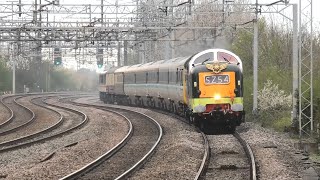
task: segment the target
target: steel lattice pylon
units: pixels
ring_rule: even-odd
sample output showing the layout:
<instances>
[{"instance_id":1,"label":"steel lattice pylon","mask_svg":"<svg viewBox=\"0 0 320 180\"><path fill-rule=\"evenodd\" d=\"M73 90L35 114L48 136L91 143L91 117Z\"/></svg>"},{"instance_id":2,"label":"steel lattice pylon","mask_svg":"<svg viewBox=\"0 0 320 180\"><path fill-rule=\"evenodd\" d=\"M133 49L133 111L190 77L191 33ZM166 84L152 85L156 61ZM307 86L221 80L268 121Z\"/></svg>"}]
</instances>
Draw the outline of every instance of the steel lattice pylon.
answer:
<instances>
[{"instance_id":1,"label":"steel lattice pylon","mask_svg":"<svg viewBox=\"0 0 320 180\"><path fill-rule=\"evenodd\" d=\"M312 135L314 130L313 117L313 47L312 49L313 42L312 38L313 34L312 18L312 0L303 0L305 1L300 0L300 7L299 35L300 50L299 51L299 134L301 138L304 135Z\"/></svg>"}]
</instances>

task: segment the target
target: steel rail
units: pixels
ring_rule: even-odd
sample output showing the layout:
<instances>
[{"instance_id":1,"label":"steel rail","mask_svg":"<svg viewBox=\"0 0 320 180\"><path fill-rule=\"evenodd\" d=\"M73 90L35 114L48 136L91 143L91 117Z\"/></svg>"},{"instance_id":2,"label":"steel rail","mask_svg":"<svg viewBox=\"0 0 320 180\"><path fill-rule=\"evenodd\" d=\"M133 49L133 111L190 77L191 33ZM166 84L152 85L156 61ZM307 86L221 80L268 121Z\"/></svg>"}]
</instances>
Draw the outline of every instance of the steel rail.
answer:
<instances>
[{"instance_id":1,"label":"steel rail","mask_svg":"<svg viewBox=\"0 0 320 180\"><path fill-rule=\"evenodd\" d=\"M256 166L255 161L254 155L252 150L249 144L244 140L243 140L238 132L233 133L233 136L236 137L243 147L248 158L249 158L250 164L250 179L252 180L256 180L257 178Z\"/></svg>"},{"instance_id":2,"label":"steel rail","mask_svg":"<svg viewBox=\"0 0 320 180\"><path fill-rule=\"evenodd\" d=\"M3 101L3 99L5 99L9 97L12 97L10 96L2 97L1 95L1 101L0 99L1 104L3 104L6 109L11 113L11 116L4 122L0 124L0 128L11 122L12 122L13 118L14 118L14 114L12 110L12 109L9 108Z\"/></svg>"},{"instance_id":3,"label":"steel rail","mask_svg":"<svg viewBox=\"0 0 320 180\"><path fill-rule=\"evenodd\" d=\"M17 104L19 106L20 106L28 111L32 116L29 120L24 123L19 125L15 127L13 127L10 129L0 132L0 135L3 135L8 134L14 132L15 132L20 129L28 125L35 120L35 114L32 110L25 106L20 103L19 104L16 100L25 96L20 96L15 98L14 98L13 102Z\"/></svg>"},{"instance_id":4,"label":"steel rail","mask_svg":"<svg viewBox=\"0 0 320 180\"><path fill-rule=\"evenodd\" d=\"M206 135L202 132L201 131L202 138L203 136L204 144L204 153L203 157L202 162L196 175L194 179L194 180L198 180L202 178L201 177L204 175L207 165L208 167L210 156L210 148L208 140Z\"/></svg>"}]
</instances>

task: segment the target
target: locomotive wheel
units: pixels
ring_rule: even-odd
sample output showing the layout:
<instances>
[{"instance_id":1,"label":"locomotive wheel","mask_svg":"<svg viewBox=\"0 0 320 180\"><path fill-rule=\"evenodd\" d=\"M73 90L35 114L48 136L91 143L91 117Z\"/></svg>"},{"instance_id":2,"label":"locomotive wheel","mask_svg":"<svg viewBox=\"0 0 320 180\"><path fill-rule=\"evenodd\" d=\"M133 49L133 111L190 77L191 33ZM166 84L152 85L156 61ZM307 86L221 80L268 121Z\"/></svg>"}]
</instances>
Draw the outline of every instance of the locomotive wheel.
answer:
<instances>
[{"instance_id":1,"label":"locomotive wheel","mask_svg":"<svg viewBox=\"0 0 320 180\"><path fill-rule=\"evenodd\" d=\"M161 102L161 109L164 109L164 104L165 103Z\"/></svg>"},{"instance_id":2,"label":"locomotive wheel","mask_svg":"<svg viewBox=\"0 0 320 180\"><path fill-rule=\"evenodd\" d=\"M230 125L228 128L228 132L230 133L234 133L236 129L236 126L234 125Z\"/></svg>"},{"instance_id":3,"label":"locomotive wheel","mask_svg":"<svg viewBox=\"0 0 320 180\"><path fill-rule=\"evenodd\" d=\"M236 127L237 127L235 123L233 123L229 125L228 128L229 133L234 133L236 131Z\"/></svg>"},{"instance_id":4,"label":"locomotive wheel","mask_svg":"<svg viewBox=\"0 0 320 180\"><path fill-rule=\"evenodd\" d=\"M169 111L173 113L174 111L173 103L170 103L169 106Z\"/></svg>"},{"instance_id":5,"label":"locomotive wheel","mask_svg":"<svg viewBox=\"0 0 320 180\"><path fill-rule=\"evenodd\" d=\"M138 102L138 106L140 106L141 107L143 103L141 98L140 100L139 98Z\"/></svg>"},{"instance_id":6,"label":"locomotive wheel","mask_svg":"<svg viewBox=\"0 0 320 180\"><path fill-rule=\"evenodd\" d=\"M178 114L176 105L174 103L173 105L173 112L174 114Z\"/></svg>"},{"instance_id":7,"label":"locomotive wheel","mask_svg":"<svg viewBox=\"0 0 320 180\"><path fill-rule=\"evenodd\" d=\"M194 117L190 116L187 118L188 120L189 125L193 123L194 123Z\"/></svg>"},{"instance_id":8,"label":"locomotive wheel","mask_svg":"<svg viewBox=\"0 0 320 180\"><path fill-rule=\"evenodd\" d=\"M195 117L197 116L193 117L193 122L195 126L200 127L200 122L199 117Z\"/></svg>"},{"instance_id":9,"label":"locomotive wheel","mask_svg":"<svg viewBox=\"0 0 320 180\"><path fill-rule=\"evenodd\" d=\"M155 101L151 101L151 107L155 108Z\"/></svg>"},{"instance_id":10,"label":"locomotive wheel","mask_svg":"<svg viewBox=\"0 0 320 180\"><path fill-rule=\"evenodd\" d=\"M135 102L135 106L139 106L139 102L137 98L133 101Z\"/></svg>"},{"instance_id":11,"label":"locomotive wheel","mask_svg":"<svg viewBox=\"0 0 320 180\"><path fill-rule=\"evenodd\" d=\"M208 123L205 121L201 121L198 123L196 124L199 124L200 128L201 131L205 133L207 133L207 129Z\"/></svg>"}]
</instances>

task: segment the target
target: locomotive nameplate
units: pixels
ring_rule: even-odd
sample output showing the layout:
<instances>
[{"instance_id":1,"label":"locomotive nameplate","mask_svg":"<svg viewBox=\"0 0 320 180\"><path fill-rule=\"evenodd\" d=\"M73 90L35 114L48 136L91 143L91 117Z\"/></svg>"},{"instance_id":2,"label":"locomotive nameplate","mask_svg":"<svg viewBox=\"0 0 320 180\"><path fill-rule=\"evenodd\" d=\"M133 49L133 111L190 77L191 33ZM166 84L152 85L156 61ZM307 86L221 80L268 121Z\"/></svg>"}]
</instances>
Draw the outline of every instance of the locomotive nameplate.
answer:
<instances>
[{"instance_id":1,"label":"locomotive nameplate","mask_svg":"<svg viewBox=\"0 0 320 180\"><path fill-rule=\"evenodd\" d=\"M228 64L226 63L222 63L219 62L211 64L206 64L206 68L213 71L213 73L219 74L217 73L219 73L223 70L227 68Z\"/></svg>"},{"instance_id":2,"label":"locomotive nameplate","mask_svg":"<svg viewBox=\"0 0 320 180\"><path fill-rule=\"evenodd\" d=\"M205 83L206 85L219 84L228 84L230 83L230 79L228 74L227 76L226 74L224 75L215 75L205 76Z\"/></svg>"}]
</instances>

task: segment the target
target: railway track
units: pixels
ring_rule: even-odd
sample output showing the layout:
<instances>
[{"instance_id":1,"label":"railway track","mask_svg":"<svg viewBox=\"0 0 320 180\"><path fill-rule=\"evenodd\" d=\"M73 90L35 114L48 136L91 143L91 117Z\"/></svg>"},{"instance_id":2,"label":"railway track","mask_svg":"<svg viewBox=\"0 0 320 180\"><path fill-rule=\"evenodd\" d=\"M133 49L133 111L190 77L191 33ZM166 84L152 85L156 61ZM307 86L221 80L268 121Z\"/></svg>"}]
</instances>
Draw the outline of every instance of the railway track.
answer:
<instances>
[{"instance_id":1,"label":"railway track","mask_svg":"<svg viewBox=\"0 0 320 180\"><path fill-rule=\"evenodd\" d=\"M41 102L37 102L36 104L43 107L44 108L49 109L53 111L58 114L59 114L60 118L59 121L51 126L40 131L30 134L11 140L0 143L0 152L5 152L10 150L14 150L19 148L46 141L53 138L58 137L71 132L76 129L81 127L85 124L87 123L88 119L86 114L82 112L75 109L69 108L63 106L52 104L50 104L44 101ZM66 118L66 117L62 115L62 113L57 110L51 109L53 108L49 108L46 106L51 106L61 110L60 111L64 111L64 113L73 113L73 115L68 115L71 117ZM74 119L79 119L80 116L80 120L76 120Z\"/></svg>"},{"instance_id":2,"label":"railway track","mask_svg":"<svg viewBox=\"0 0 320 180\"><path fill-rule=\"evenodd\" d=\"M9 115L8 119L4 120L1 120L0 124L0 128L9 123L13 120L13 115L14 115L12 110L3 102L3 99L5 99L2 95L0 98L1 98L0 101L1 105L7 110L10 115Z\"/></svg>"},{"instance_id":3,"label":"railway track","mask_svg":"<svg viewBox=\"0 0 320 180\"><path fill-rule=\"evenodd\" d=\"M162 137L162 129L159 123L158 123L152 118L148 116L138 112L119 108L94 105L71 102L74 105L89 107L92 107L115 113L120 115L127 119L130 127L128 132L125 138L117 145L109 151L105 153L98 158L94 161L88 164L82 168L60 179L124 179L129 177L133 172L141 167L151 156L155 150L159 143Z\"/></svg>"},{"instance_id":4,"label":"railway track","mask_svg":"<svg viewBox=\"0 0 320 180\"><path fill-rule=\"evenodd\" d=\"M17 98L18 99L24 96L9 96L4 98L3 99L3 104L9 109L10 109L11 114L12 114L8 120L4 123L0 125L0 136L15 132L24 127L28 125L34 121L35 117L35 116L34 112L27 107L17 102Z\"/></svg>"},{"instance_id":5,"label":"railway track","mask_svg":"<svg viewBox=\"0 0 320 180\"><path fill-rule=\"evenodd\" d=\"M257 178L254 156L250 147L241 137L236 131L233 135L208 135L207 138L210 145L211 151L209 155L210 158L204 158L206 162L202 163L207 165L203 167L203 174L194 179L245 179L256 180Z\"/></svg>"},{"instance_id":6,"label":"railway track","mask_svg":"<svg viewBox=\"0 0 320 180\"><path fill-rule=\"evenodd\" d=\"M245 179L256 180L257 178L255 162L254 157L252 151L250 147L241 137L236 131L234 134L220 135L206 135L198 130L201 134L203 138L204 146L204 150L203 155L202 162L198 171L194 178L195 180L206 179ZM234 139L232 141L233 146L229 144L226 146L227 150L213 152L209 150L214 148L213 146L223 146L223 141L217 141L220 143L216 143L215 137L220 138L220 136L224 136L230 139ZM185 123L189 123L187 120L177 115L159 110L155 111L165 114L169 114L175 117ZM236 159L245 163L241 164L233 163L232 161L228 161L228 159ZM239 152L234 151L229 149L230 147L236 147L240 148ZM223 164L219 164L218 159L226 159L227 161ZM228 176L228 174L232 176L226 177L224 175ZM211 154L215 154L212 157Z\"/></svg>"}]
</instances>

